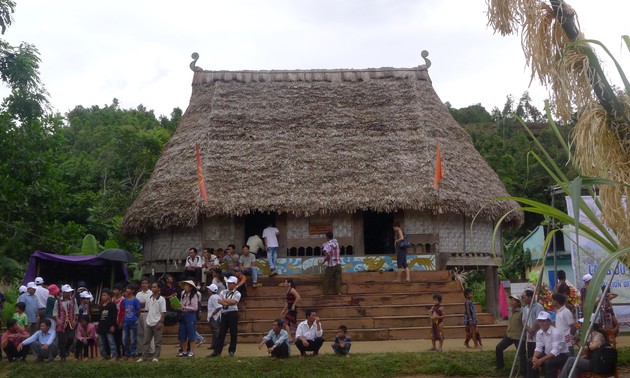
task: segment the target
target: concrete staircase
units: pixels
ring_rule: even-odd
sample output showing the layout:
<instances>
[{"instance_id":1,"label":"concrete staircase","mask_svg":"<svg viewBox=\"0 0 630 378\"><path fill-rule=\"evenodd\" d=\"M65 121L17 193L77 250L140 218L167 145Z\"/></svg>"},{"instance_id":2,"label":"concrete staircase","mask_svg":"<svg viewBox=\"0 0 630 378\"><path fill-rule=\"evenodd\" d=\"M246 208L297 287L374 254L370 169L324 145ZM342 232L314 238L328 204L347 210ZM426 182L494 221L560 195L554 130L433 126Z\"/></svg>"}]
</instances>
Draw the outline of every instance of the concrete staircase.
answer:
<instances>
[{"instance_id":1,"label":"concrete staircase","mask_svg":"<svg viewBox=\"0 0 630 378\"><path fill-rule=\"evenodd\" d=\"M332 338L338 326L343 324L347 326L353 341L376 340L420 339L430 338L430 323L428 311L433 304L432 297L436 292L442 294L446 316L444 329L446 339L464 338L463 313L463 294L458 282L452 281L448 271L414 271L411 275L412 283L392 283L396 273L390 272L373 272L343 273L342 295L322 295L322 274L305 274L292 277L296 280L296 287L302 298L299 308L298 321L303 321L306 308L316 309L321 320L327 340ZM287 288L278 286L287 278L279 275L271 278L259 276L259 282L264 286L256 288L248 287L248 297L244 300L245 310L239 312L239 342L250 343L258 343L271 328L272 320L279 318L285 303L284 296ZM480 332L483 338L503 337L505 333L505 325L496 324L492 314L482 312L480 306L476 304ZM196 329L204 336L209 336L210 330L205 320L207 315L205 308ZM175 341L177 337L177 326L166 326L164 337L166 342Z\"/></svg>"}]
</instances>

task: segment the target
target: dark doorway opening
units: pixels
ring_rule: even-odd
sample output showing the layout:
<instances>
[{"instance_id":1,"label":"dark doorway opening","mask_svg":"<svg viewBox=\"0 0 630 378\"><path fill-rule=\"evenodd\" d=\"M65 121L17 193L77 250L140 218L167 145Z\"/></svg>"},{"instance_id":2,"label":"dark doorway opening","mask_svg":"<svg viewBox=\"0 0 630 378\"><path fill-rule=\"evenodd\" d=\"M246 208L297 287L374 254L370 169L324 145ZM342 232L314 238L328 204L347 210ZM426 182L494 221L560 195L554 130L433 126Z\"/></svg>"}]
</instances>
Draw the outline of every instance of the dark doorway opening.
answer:
<instances>
[{"instance_id":1,"label":"dark doorway opening","mask_svg":"<svg viewBox=\"0 0 630 378\"><path fill-rule=\"evenodd\" d=\"M367 211L363 213L365 255L372 254L394 254L393 235L394 215L390 213L386 213Z\"/></svg>"},{"instance_id":2,"label":"dark doorway opening","mask_svg":"<svg viewBox=\"0 0 630 378\"><path fill-rule=\"evenodd\" d=\"M250 236L257 235L262 238L263 230L271 224L276 225L276 213L263 213L258 211L245 216L244 229L245 233L244 237L243 244L245 244ZM266 251L262 251L263 256L257 255L257 257L266 257Z\"/></svg>"}]
</instances>

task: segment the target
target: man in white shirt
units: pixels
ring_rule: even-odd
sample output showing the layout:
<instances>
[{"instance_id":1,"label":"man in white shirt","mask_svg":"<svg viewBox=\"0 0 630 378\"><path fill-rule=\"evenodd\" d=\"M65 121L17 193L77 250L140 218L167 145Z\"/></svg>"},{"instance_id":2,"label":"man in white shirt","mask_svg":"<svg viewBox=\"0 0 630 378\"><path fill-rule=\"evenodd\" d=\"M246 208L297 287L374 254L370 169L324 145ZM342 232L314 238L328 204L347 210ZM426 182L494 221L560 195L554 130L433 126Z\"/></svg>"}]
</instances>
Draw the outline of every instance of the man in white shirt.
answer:
<instances>
[{"instance_id":1,"label":"man in white shirt","mask_svg":"<svg viewBox=\"0 0 630 378\"><path fill-rule=\"evenodd\" d=\"M146 323L145 336L143 341L143 352L142 357L136 362L141 362L149 359L150 355L151 343L154 342L154 351L152 361L154 362L158 362L161 350L161 345L162 333L164 322L164 317L166 313L166 301L164 297L160 295L160 288L157 282L153 282L151 285L151 295L147 301L144 308L147 310L146 317Z\"/></svg>"},{"instance_id":2,"label":"man in white shirt","mask_svg":"<svg viewBox=\"0 0 630 378\"><path fill-rule=\"evenodd\" d=\"M210 349L213 349L215 345L218 338L220 327L220 321L222 306L218 301L220 297L218 293L219 289L216 284L212 284L207 287L211 293L211 295L208 299L208 303L207 320L211 329L212 333L212 341Z\"/></svg>"},{"instance_id":3,"label":"man in white shirt","mask_svg":"<svg viewBox=\"0 0 630 378\"><path fill-rule=\"evenodd\" d=\"M557 310L556 313L556 329L563 335L564 341L567 345L569 356L574 356L573 343L574 336L577 330L572 312L565 306L566 301L566 297L559 293L552 294L552 303Z\"/></svg>"},{"instance_id":4,"label":"man in white shirt","mask_svg":"<svg viewBox=\"0 0 630 378\"><path fill-rule=\"evenodd\" d=\"M34 281L36 285L36 292L35 294L38 300L38 312L39 320L45 319L45 313L46 305L49 294L49 290L43 286L44 284L44 279L41 277L36 277Z\"/></svg>"},{"instance_id":5,"label":"man in white shirt","mask_svg":"<svg viewBox=\"0 0 630 378\"><path fill-rule=\"evenodd\" d=\"M324 342L323 335L323 331L320 320L317 316L316 312L310 309L306 310L306 320L300 323L297 328L295 345L299 350L302 358L306 355L306 351L313 351L313 355L317 356L320 349Z\"/></svg>"},{"instance_id":6,"label":"man in white shirt","mask_svg":"<svg viewBox=\"0 0 630 378\"><path fill-rule=\"evenodd\" d=\"M228 351L230 356L234 356L236 349L238 334L238 304L242 294L235 288L238 281L237 277L231 276L226 280L228 288L220 293L220 297L217 302L222 306L221 315L219 335L214 345L214 352L207 357L217 357L221 355L225 338L229 329L231 338Z\"/></svg>"},{"instance_id":7,"label":"man in white shirt","mask_svg":"<svg viewBox=\"0 0 630 378\"><path fill-rule=\"evenodd\" d=\"M138 323L137 333L137 337L138 355L142 357L144 350L144 337L147 324L146 320L147 316L148 308L146 304L152 293L149 289L149 283L147 278L141 280L141 290L136 294L136 298L140 301L140 307L141 311ZM150 353L153 349L151 347Z\"/></svg>"},{"instance_id":8,"label":"man in white shirt","mask_svg":"<svg viewBox=\"0 0 630 378\"><path fill-rule=\"evenodd\" d=\"M549 313L543 311L538 315L537 320L540 328L536 334L536 346L534 355L528 363L531 373L531 377L538 378L540 373L541 367L545 372L545 378L556 378L556 370L561 370L568 358L568 352L567 345L564 341L564 338L556 328L551 327L551 321Z\"/></svg>"},{"instance_id":9,"label":"man in white shirt","mask_svg":"<svg viewBox=\"0 0 630 378\"><path fill-rule=\"evenodd\" d=\"M533 357L536 345L536 334L539 329L537 318L540 312L544 311L543 306L537 302L533 302L533 297L534 293L533 290L528 289L523 292L522 298L524 305L522 312L522 316L523 326L525 330L526 339L526 345L527 359L531 359Z\"/></svg>"},{"instance_id":10,"label":"man in white shirt","mask_svg":"<svg viewBox=\"0 0 630 378\"><path fill-rule=\"evenodd\" d=\"M195 285L199 285L201 281L202 269L204 262L203 257L198 255L197 248L191 247L188 252L185 265L185 272L186 278L191 278L195 281Z\"/></svg>"},{"instance_id":11,"label":"man in white shirt","mask_svg":"<svg viewBox=\"0 0 630 378\"><path fill-rule=\"evenodd\" d=\"M270 277L277 275L276 269L277 263L277 256L279 247L278 238L279 234L279 230L270 223L269 226L263 230L263 234L262 235L265 242L267 254L267 258L271 269Z\"/></svg>"}]
</instances>

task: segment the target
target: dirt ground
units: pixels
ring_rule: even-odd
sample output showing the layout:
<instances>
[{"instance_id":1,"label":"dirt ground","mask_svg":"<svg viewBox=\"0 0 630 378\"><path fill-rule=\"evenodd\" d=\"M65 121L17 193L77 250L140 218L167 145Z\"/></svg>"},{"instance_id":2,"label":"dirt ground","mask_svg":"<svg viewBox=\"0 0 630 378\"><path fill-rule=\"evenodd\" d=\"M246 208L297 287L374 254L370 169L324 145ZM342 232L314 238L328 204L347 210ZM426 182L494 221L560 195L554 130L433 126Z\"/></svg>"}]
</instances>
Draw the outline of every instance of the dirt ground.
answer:
<instances>
[{"instance_id":1,"label":"dirt ground","mask_svg":"<svg viewBox=\"0 0 630 378\"><path fill-rule=\"evenodd\" d=\"M422 339L418 340L367 341L352 342L351 354L366 353L418 352L428 350L431 346L431 341L427 339ZM258 350L258 344L237 344L236 356L266 356L266 349ZM463 344L463 339L446 339L443 348L446 351L458 351L475 353L476 349L466 348ZM174 358L178 351L178 347L173 344L162 346L162 354L161 358ZM196 357L204 357L212 352L208 349L209 343L209 339L207 342L201 345L196 352ZM630 346L630 335L626 336L619 336L617 339L617 347L623 347ZM500 339L485 339L483 350L493 350ZM332 353L329 341L322 346L320 354L328 354ZM300 354L295 346L292 346L292 356ZM227 357L227 345L222 352ZM229 335L225 340L229 342Z\"/></svg>"}]
</instances>

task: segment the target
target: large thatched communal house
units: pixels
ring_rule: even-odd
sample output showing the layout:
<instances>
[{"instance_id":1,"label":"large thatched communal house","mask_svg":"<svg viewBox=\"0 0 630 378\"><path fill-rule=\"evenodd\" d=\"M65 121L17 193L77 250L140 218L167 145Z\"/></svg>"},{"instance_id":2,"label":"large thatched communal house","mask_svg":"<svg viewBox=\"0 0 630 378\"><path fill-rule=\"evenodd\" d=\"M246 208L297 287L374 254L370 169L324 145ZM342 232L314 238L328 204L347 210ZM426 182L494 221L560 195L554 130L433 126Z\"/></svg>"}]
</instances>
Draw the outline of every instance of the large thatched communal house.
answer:
<instances>
[{"instance_id":1,"label":"large thatched communal house","mask_svg":"<svg viewBox=\"0 0 630 378\"><path fill-rule=\"evenodd\" d=\"M240 246L252 234L259 234L272 221L280 231L280 258L287 258L293 270L296 262L319 256L326 230L332 230L342 246L342 256L367 258L362 266L353 269L387 269L395 252L392 243L392 224L399 221L415 246L410 255L422 258L421 269L431 269L467 265L496 267L501 262L500 245L497 240L498 257L492 257L492 233L497 220L507 212L506 225L518 225L523 218L515 202L495 200L507 194L501 181L475 149L469 136L454 120L434 90L428 72L430 62L425 58L427 64L413 68L397 68L267 71L205 71L190 63L194 73L190 103L174 135L165 147L152 175L124 218L123 232L142 237L145 267L159 271L183 260L189 247L225 247L229 242ZM198 182L195 143L199 146L209 203L202 201ZM437 142L441 148L444 176L436 191L433 182ZM489 277L496 276L496 269L489 269Z\"/></svg>"}]
</instances>

